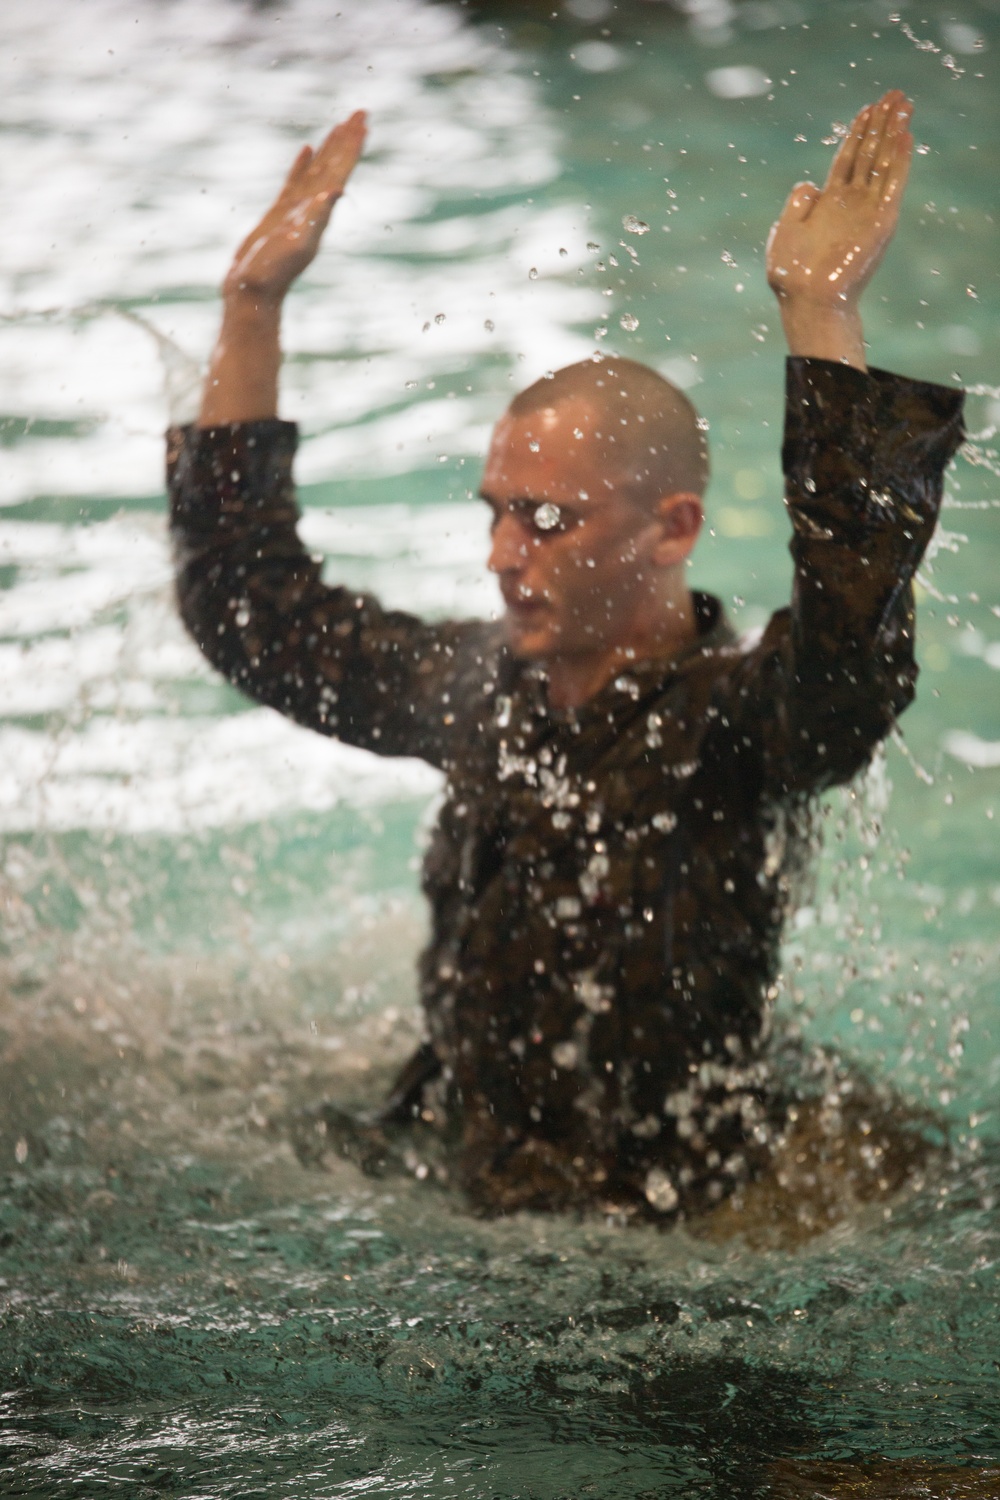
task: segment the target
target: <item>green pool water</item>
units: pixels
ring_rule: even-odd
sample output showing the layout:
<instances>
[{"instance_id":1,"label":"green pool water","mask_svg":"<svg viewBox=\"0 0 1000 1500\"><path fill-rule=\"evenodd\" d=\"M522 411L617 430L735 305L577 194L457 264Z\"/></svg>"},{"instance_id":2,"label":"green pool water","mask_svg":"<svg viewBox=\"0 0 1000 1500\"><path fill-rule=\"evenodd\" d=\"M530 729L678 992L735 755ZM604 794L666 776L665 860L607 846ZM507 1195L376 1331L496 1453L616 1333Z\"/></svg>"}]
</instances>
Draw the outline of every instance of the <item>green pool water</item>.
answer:
<instances>
[{"instance_id":1,"label":"green pool water","mask_svg":"<svg viewBox=\"0 0 1000 1500\"><path fill-rule=\"evenodd\" d=\"M918 8L837 0L469 6L374 0L364 7L181 0L169 6L40 2L3 18L0 97L12 181L0 310L0 894L0 1493L13 1496L227 1497L728 1497L838 1493L816 1464L881 1462L885 1494L916 1493L913 1463L977 1471L1000 1465L1000 1132L995 1104L1000 1066L1000 487L990 431L1000 419L996 211L1000 7L982 0ZM416 869L438 784L426 768L349 753L251 709L203 667L173 616L160 464L168 400L182 417L216 320L215 289L230 250L300 141L359 104L373 113L371 148L319 261L289 305L284 412L300 421L305 534L335 575L424 613L489 613L497 603L482 565L486 524L472 498L489 426L514 388L599 346L649 361L686 386L709 421L715 472L694 580L722 595L742 629L759 627L790 586L779 470L783 346L762 273L762 242L791 182L825 172L838 122L892 84L912 94L919 147L901 229L866 308L872 362L970 388L971 447L953 468L934 553L921 572L919 698L866 784L830 798L814 885L789 930L776 1026L828 1047L934 1113L953 1146L898 1200L845 1211L826 1232L791 1249L746 1236L531 1215L483 1223L422 1169L419 1141L404 1171L371 1180L346 1162L306 1169L290 1149L288 1118L321 1097L371 1100L419 1032L411 967L424 933Z\"/></svg>"}]
</instances>

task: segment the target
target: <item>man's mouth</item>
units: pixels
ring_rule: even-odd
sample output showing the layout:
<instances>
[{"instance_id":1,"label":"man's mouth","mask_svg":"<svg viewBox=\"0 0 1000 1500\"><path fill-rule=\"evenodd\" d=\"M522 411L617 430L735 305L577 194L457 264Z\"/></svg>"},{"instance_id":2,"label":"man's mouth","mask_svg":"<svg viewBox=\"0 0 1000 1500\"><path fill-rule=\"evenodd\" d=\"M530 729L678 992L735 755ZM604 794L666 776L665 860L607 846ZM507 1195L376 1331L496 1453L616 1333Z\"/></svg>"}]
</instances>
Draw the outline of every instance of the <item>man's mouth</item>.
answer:
<instances>
[{"instance_id":1,"label":"man's mouth","mask_svg":"<svg viewBox=\"0 0 1000 1500\"><path fill-rule=\"evenodd\" d=\"M547 607L547 602L542 596L534 594L519 587L502 589L502 594L507 611L516 618L526 619L535 617L538 613Z\"/></svg>"}]
</instances>

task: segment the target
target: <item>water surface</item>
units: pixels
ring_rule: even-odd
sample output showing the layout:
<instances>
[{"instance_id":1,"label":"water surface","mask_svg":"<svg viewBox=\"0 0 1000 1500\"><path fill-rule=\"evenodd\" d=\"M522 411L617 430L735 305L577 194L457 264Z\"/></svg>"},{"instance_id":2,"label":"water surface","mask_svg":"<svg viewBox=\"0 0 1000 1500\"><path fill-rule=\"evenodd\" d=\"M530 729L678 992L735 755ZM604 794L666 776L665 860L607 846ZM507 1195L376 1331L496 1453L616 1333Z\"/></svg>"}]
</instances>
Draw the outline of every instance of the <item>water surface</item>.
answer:
<instances>
[{"instance_id":1,"label":"water surface","mask_svg":"<svg viewBox=\"0 0 1000 1500\"><path fill-rule=\"evenodd\" d=\"M266 6L191 0L157 7L39 2L0 22L8 195L0 334L0 813L4 910L0 1196L3 1493L15 1495L622 1497L827 1493L809 1462L1000 1464L997 1156L1000 668L996 357L997 8L970 0L952 17L863 3L705 3L479 7L379 0L338 13L312 0ZM335 576L429 615L494 611L476 484L489 426L513 390L598 346L650 361L687 388L712 425L711 525L694 572L750 630L787 597L789 573L780 495L781 338L762 274L762 241L792 180L825 171L838 127L863 100L896 83L914 95L920 145L902 228L866 310L873 361L981 391L969 407L978 442L957 464L920 597L920 698L866 785L830 799L820 873L787 941L778 1024L838 1049L944 1120L956 1152L894 1204L841 1208L827 1232L796 1246L720 1236L536 1216L479 1223L413 1152L406 1172L372 1181L346 1162L306 1170L288 1147L287 1115L323 1095L370 1099L419 1032L411 967L424 930L415 870L438 782L420 763L383 761L325 742L246 704L204 666L174 617L165 531L160 436L168 411L189 411L229 252L302 140L359 104L372 112L371 149L336 217L328 248L289 301L283 411L300 421L304 534Z\"/></svg>"}]
</instances>

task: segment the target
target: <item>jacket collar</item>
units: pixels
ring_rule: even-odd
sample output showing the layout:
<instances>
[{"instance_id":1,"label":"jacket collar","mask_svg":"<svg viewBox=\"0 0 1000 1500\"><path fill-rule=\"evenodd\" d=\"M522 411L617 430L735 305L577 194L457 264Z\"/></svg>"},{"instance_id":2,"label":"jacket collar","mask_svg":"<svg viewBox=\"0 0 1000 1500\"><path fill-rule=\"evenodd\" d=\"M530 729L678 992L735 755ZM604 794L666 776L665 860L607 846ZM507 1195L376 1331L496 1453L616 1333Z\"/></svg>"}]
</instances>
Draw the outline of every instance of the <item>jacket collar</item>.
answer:
<instances>
[{"instance_id":1,"label":"jacket collar","mask_svg":"<svg viewBox=\"0 0 1000 1500\"><path fill-rule=\"evenodd\" d=\"M576 709L563 710L550 707L547 696L548 674L540 664L522 665L508 656L507 671L502 674L510 684L508 691L520 692L533 715L553 722L582 725L597 718L616 718L621 707L646 698L664 689L672 679L682 674L698 660L736 642L737 637L718 598L705 592L692 591L697 633L694 639L677 652L670 655L645 658L629 663L592 698Z\"/></svg>"}]
</instances>

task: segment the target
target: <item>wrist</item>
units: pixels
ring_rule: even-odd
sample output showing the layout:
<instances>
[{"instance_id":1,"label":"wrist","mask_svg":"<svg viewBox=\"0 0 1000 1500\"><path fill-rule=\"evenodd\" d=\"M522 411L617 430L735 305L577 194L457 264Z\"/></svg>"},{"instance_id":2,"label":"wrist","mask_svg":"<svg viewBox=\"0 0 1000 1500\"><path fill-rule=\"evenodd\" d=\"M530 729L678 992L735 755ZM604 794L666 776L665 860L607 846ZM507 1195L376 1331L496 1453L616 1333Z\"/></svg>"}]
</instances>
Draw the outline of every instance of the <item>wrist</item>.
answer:
<instances>
[{"instance_id":1,"label":"wrist","mask_svg":"<svg viewBox=\"0 0 1000 1500\"><path fill-rule=\"evenodd\" d=\"M818 358L851 365L863 370L867 368L862 323L857 303L834 303L797 296L779 297L779 307L789 351L793 356Z\"/></svg>"},{"instance_id":2,"label":"wrist","mask_svg":"<svg viewBox=\"0 0 1000 1500\"><path fill-rule=\"evenodd\" d=\"M273 323L280 320L285 293L275 294L244 286L233 288L224 286L222 298L224 322L236 324Z\"/></svg>"},{"instance_id":3,"label":"wrist","mask_svg":"<svg viewBox=\"0 0 1000 1500\"><path fill-rule=\"evenodd\" d=\"M210 427L275 417L277 411L281 302L238 291L225 294L221 329L213 353L204 388L198 426Z\"/></svg>"}]
</instances>

